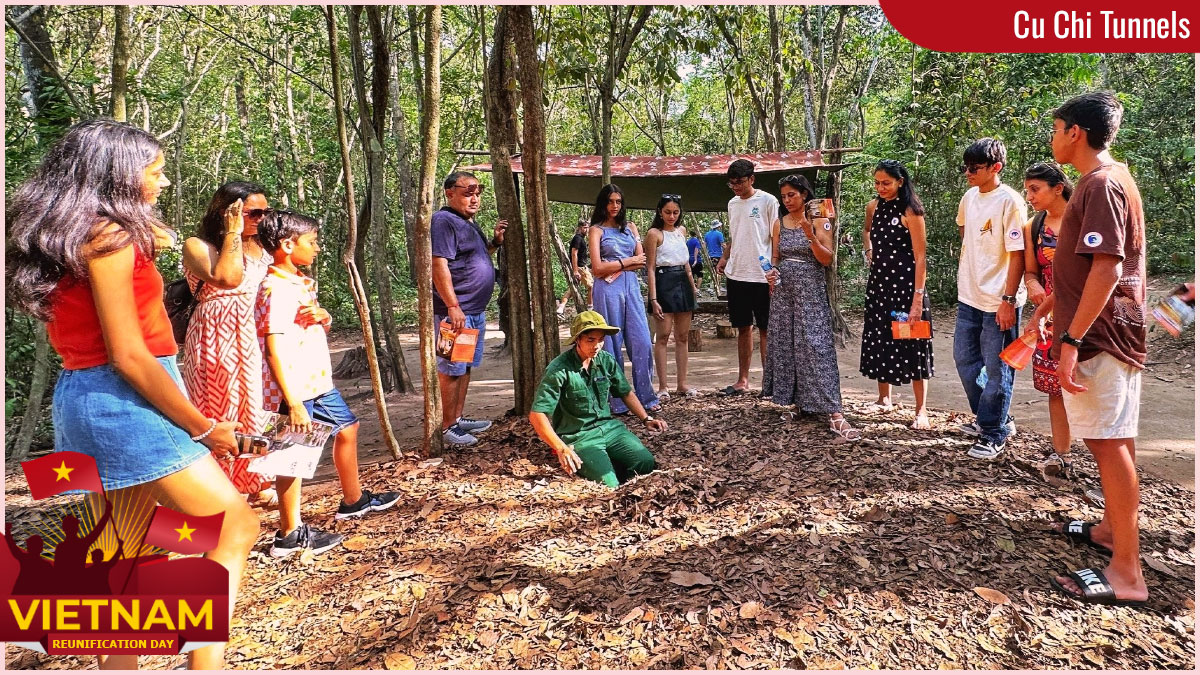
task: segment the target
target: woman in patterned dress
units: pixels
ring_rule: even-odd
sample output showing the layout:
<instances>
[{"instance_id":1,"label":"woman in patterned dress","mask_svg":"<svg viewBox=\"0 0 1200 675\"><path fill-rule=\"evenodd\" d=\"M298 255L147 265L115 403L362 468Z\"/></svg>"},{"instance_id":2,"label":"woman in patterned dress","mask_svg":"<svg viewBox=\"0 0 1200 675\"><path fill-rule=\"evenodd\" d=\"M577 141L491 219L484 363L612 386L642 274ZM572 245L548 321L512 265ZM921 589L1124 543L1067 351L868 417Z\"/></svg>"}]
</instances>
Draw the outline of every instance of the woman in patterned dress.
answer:
<instances>
[{"instance_id":1,"label":"woman in patterned dress","mask_svg":"<svg viewBox=\"0 0 1200 675\"><path fill-rule=\"evenodd\" d=\"M1033 375L1035 388L1048 395L1052 436L1053 454L1048 454L1041 466L1045 474L1067 478L1075 474L1068 458L1071 448L1071 433L1056 372L1058 364L1050 355L1053 332L1051 325L1054 302L1052 270L1058 230L1074 187L1062 169L1053 164L1037 163L1028 168L1024 177L1025 196L1036 212L1025 228L1025 282L1030 301L1037 307L1025 331L1041 329L1040 339L1033 357Z\"/></svg>"},{"instance_id":2,"label":"woman in patterned dress","mask_svg":"<svg viewBox=\"0 0 1200 675\"><path fill-rule=\"evenodd\" d=\"M846 440L858 440L862 433L850 425L843 414L836 350L834 346L832 315L826 292L825 268L833 259L833 237L831 222L825 218L809 218L804 205L814 196L811 184L803 175L795 174L779 180L782 216L772 224L772 264L779 270L780 280L771 297L766 367L764 373L763 394L779 405L796 406L798 412L829 415L829 430Z\"/></svg>"},{"instance_id":3,"label":"woman in patterned dress","mask_svg":"<svg viewBox=\"0 0 1200 675\"><path fill-rule=\"evenodd\" d=\"M259 433L263 425L262 359L255 327L253 311L258 289L272 259L262 248L257 238L258 224L270 209L262 186L250 182L234 181L222 185L215 193L201 222L198 236L187 239L183 248L183 264L187 280L198 301L187 331L182 368L185 384L194 405L210 418L238 421L243 433ZM247 470L249 458L219 462L237 489L268 505L275 503L275 496L270 489L270 478Z\"/></svg>"},{"instance_id":4,"label":"woman in patterned dress","mask_svg":"<svg viewBox=\"0 0 1200 675\"><path fill-rule=\"evenodd\" d=\"M906 169L896 160L882 160L877 164L874 175L877 198L867 204L864 230L864 251L870 270L866 293L860 372L878 383L878 397L873 410L885 412L893 410L892 387L912 382L915 401L915 417L911 428L925 430L931 428L926 413L926 381L934 375L931 339L893 339L891 329L892 313L907 313L912 321L931 320L930 304L925 292L926 272L926 245L924 209L910 182Z\"/></svg>"}]
</instances>

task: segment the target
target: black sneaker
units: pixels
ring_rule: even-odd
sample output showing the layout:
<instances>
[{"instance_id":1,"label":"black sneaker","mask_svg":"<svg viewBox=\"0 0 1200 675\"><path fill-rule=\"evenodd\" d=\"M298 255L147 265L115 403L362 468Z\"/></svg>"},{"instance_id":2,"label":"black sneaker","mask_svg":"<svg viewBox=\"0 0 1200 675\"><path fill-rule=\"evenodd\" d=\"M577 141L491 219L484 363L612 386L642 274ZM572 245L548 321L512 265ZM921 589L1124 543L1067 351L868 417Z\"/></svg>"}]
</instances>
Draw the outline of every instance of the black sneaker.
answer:
<instances>
[{"instance_id":1,"label":"black sneaker","mask_svg":"<svg viewBox=\"0 0 1200 675\"><path fill-rule=\"evenodd\" d=\"M320 554L336 546L342 542L343 538L341 534L325 532L313 529L306 524L302 524L285 537L281 537L277 530L270 552L271 557L283 558L288 556L294 552L309 549L315 554Z\"/></svg>"},{"instance_id":2,"label":"black sneaker","mask_svg":"<svg viewBox=\"0 0 1200 675\"><path fill-rule=\"evenodd\" d=\"M1005 443L994 444L980 438L969 450L967 454L971 458L990 461L1000 458L1005 453Z\"/></svg>"},{"instance_id":3,"label":"black sneaker","mask_svg":"<svg viewBox=\"0 0 1200 675\"><path fill-rule=\"evenodd\" d=\"M362 516L371 511L381 511L389 508L396 504L402 496L400 492L386 492L379 494L374 494L368 490L364 489L360 498L356 503L352 504L341 503L335 515L335 519L342 519Z\"/></svg>"}]
</instances>

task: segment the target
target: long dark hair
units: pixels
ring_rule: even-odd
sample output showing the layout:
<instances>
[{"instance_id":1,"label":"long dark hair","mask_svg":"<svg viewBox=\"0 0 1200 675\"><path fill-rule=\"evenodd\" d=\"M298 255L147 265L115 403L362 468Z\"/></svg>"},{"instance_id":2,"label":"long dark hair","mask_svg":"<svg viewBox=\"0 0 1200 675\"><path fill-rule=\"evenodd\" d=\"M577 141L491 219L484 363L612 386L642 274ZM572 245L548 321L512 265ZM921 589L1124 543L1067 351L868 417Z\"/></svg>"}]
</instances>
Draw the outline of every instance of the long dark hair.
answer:
<instances>
[{"instance_id":1,"label":"long dark hair","mask_svg":"<svg viewBox=\"0 0 1200 675\"><path fill-rule=\"evenodd\" d=\"M131 125L103 119L79 122L52 146L36 171L16 192L5 214L8 234L6 261L8 302L44 321L50 318L49 297L64 275L86 280L88 258L105 255L132 245L148 258L155 256L154 226L166 229L153 205L144 198L144 171L156 160L162 148L151 134ZM98 238L100 225L114 223L118 228ZM85 246L90 243L90 252L85 256Z\"/></svg>"},{"instance_id":2,"label":"long dark hair","mask_svg":"<svg viewBox=\"0 0 1200 675\"><path fill-rule=\"evenodd\" d=\"M874 172L883 171L893 178L902 181L898 194L899 205L902 213L910 209L916 215L925 215L925 210L922 203L913 186L908 173L904 166L897 160L883 159L876 165Z\"/></svg>"},{"instance_id":3,"label":"long dark hair","mask_svg":"<svg viewBox=\"0 0 1200 675\"><path fill-rule=\"evenodd\" d=\"M676 227L682 228L682 222L684 214L680 196L663 194L655 209L655 214L650 227L663 230L665 226L665 222L662 217L662 209L669 203L674 203L679 206L680 212L679 218L676 221Z\"/></svg>"},{"instance_id":4,"label":"long dark hair","mask_svg":"<svg viewBox=\"0 0 1200 675\"><path fill-rule=\"evenodd\" d=\"M213 195L201 220L197 236L201 239L211 244L219 249L222 244L222 238L225 230L224 213L229 206L240 198L243 202L250 196L256 194L267 195L264 187L256 183L245 181L231 181L220 186Z\"/></svg>"},{"instance_id":5,"label":"long dark hair","mask_svg":"<svg viewBox=\"0 0 1200 675\"><path fill-rule=\"evenodd\" d=\"M610 196L614 193L622 196L622 207L615 219L622 233L626 231L626 207L624 200L623 191L616 185L611 183L602 187L598 194L595 205L590 220L590 225L602 225L607 219L607 207Z\"/></svg>"},{"instance_id":6,"label":"long dark hair","mask_svg":"<svg viewBox=\"0 0 1200 675\"><path fill-rule=\"evenodd\" d=\"M1074 189L1072 182L1061 168L1053 163L1039 162L1029 166L1024 175L1024 180L1041 180L1047 183L1051 188L1057 185L1063 185L1062 196L1065 201L1069 201Z\"/></svg>"},{"instance_id":7,"label":"long dark hair","mask_svg":"<svg viewBox=\"0 0 1200 675\"><path fill-rule=\"evenodd\" d=\"M815 197L814 191L808 179L801 174L792 174L781 178L778 182L779 189L785 185L789 185L798 191L805 194L802 204ZM781 217L788 214L789 212L780 199L779 209Z\"/></svg>"}]
</instances>

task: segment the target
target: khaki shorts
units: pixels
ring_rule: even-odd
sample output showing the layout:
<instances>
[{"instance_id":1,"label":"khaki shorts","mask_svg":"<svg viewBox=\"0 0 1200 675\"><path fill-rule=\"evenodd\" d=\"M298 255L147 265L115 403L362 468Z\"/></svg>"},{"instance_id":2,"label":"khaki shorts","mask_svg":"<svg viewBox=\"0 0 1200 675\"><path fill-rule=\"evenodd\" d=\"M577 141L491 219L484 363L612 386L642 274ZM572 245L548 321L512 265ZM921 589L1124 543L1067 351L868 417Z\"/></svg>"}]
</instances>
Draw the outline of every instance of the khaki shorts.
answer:
<instances>
[{"instance_id":1,"label":"khaki shorts","mask_svg":"<svg viewBox=\"0 0 1200 675\"><path fill-rule=\"evenodd\" d=\"M593 284L593 276L590 268L584 267L581 270L581 276L579 281L579 285L582 292L585 293L589 292Z\"/></svg>"},{"instance_id":2,"label":"khaki shorts","mask_svg":"<svg viewBox=\"0 0 1200 675\"><path fill-rule=\"evenodd\" d=\"M1086 387L1087 391L1073 394L1063 389L1063 400L1072 436L1087 439L1110 439L1133 438L1137 437L1140 405L1141 383L1141 370L1119 360L1110 354L1103 352L1077 365L1075 381Z\"/></svg>"}]
</instances>

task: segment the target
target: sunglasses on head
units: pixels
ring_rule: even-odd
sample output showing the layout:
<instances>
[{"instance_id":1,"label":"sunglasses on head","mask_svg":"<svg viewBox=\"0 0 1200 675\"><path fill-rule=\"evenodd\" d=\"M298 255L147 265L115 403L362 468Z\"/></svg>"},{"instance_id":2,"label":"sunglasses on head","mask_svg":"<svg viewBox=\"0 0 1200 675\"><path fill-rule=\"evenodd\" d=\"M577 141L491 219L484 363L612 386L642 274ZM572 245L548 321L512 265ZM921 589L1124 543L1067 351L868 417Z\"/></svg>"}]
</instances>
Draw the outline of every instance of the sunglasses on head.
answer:
<instances>
[{"instance_id":1,"label":"sunglasses on head","mask_svg":"<svg viewBox=\"0 0 1200 675\"><path fill-rule=\"evenodd\" d=\"M681 202L681 195L668 193L661 194L661 198L664 199L672 200L676 202Z\"/></svg>"}]
</instances>

